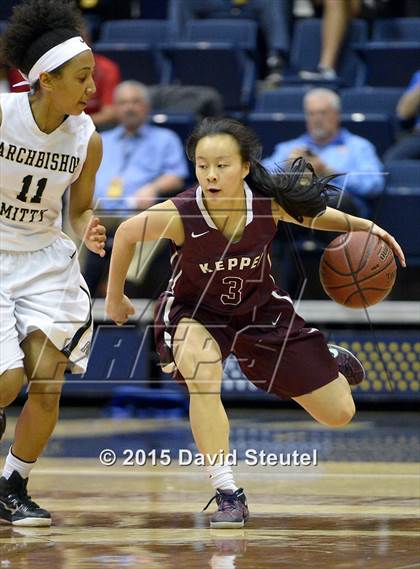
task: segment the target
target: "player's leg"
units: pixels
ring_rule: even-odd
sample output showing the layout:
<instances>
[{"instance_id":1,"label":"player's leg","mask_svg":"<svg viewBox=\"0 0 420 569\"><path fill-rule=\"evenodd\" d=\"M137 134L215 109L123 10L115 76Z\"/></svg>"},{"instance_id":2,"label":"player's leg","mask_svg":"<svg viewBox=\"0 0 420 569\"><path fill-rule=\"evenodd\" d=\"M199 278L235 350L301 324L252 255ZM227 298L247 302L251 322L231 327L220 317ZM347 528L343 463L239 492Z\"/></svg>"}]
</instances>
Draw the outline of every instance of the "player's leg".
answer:
<instances>
[{"instance_id":1,"label":"player's leg","mask_svg":"<svg viewBox=\"0 0 420 569\"><path fill-rule=\"evenodd\" d=\"M351 17L351 4L346 0L324 0L324 12L322 24L322 44L321 55L319 65L324 69L335 69L340 51Z\"/></svg>"},{"instance_id":2,"label":"player's leg","mask_svg":"<svg viewBox=\"0 0 420 569\"><path fill-rule=\"evenodd\" d=\"M294 312L294 308L287 296L276 293L255 315L256 328L248 327L242 334L238 335L235 350L242 370L255 385L268 392L283 397L292 398L308 411L315 419L326 425L337 427L347 424L356 412L349 384L358 384L364 377L363 366L350 351L335 345L327 345L324 336L318 329L305 326L304 320ZM272 328L268 326L264 332L258 324L270 322L274 323Z\"/></svg>"},{"instance_id":3,"label":"player's leg","mask_svg":"<svg viewBox=\"0 0 420 569\"><path fill-rule=\"evenodd\" d=\"M64 378L64 374L68 361L67 357L54 346L41 331L35 331L28 335L22 344L22 348L25 354L25 369L29 384L28 397L16 426L15 437L13 448L17 454L27 461L35 461L42 452L49 439L58 419L59 404Z\"/></svg>"},{"instance_id":4,"label":"player's leg","mask_svg":"<svg viewBox=\"0 0 420 569\"><path fill-rule=\"evenodd\" d=\"M232 468L223 461L229 451L229 422L221 398L221 386L223 373L221 349L209 331L197 321L183 317L178 324L173 338L173 354L177 368L186 382L190 396L190 423L196 445L202 454L220 458L212 465L208 464L207 470L216 493L215 497L219 509L212 515L210 525L214 528L229 528L242 527L249 516L246 499L242 489L237 487L233 478Z\"/></svg>"},{"instance_id":5,"label":"player's leg","mask_svg":"<svg viewBox=\"0 0 420 569\"><path fill-rule=\"evenodd\" d=\"M13 402L17 396L24 382L24 376L23 367L19 367L17 368L9 369L3 372L0 376L0 441L6 429L6 417L5 408Z\"/></svg>"},{"instance_id":6,"label":"player's leg","mask_svg":"<svg viewBox=\"0 0 420 569\"><path fill-rule=\"evenodd\" d=\"M348 381L340 372L338 377L331 382L309 393L292 398L298 403L316 420L320 423L332 427L340 427L345 425L350 422L355 413L355 406Z\"/></svg>"},{"instance_id":7,"label":"player's leg","mask_svg":"<svg viewBox=\"0 0 420 569\"><path fill-rule=\"evenodd\" d=\"M15 400L21 389L23 385L24 381L24 372L23 367L18 367L13 369L9 369L3 372L0 376L0 408L4 408L11 404Z\"/></svg>"},{"instance_id":8,"label":"player's leg","mask_svg":"<svg viewBox=\"0 0 420 569\"><path fill-rule=\"evenodd\" d=\"M14 401L23 385L24 379L23 359L24 355L19 343L15 313L15 302L8 290L0 289L0 440L4 432L6 424L6 417L4 408L11 404ZM6 277L2 274L0 277L1 284L3 285Z\"/></svg>"},{"instance_id":9,"label":"player's leg","mask_svg":"<svg viewBox=\"0 0 420 569\"><path fill-rule=\"evenodd\" d=\"M183 377L187 385L190 395L190 422L195 441L200 453L212 455L229 452L229 425L227 416L221 400L222 364L222 356L218 345L208 330L198 322L192 319L182 318L178 324L173 338L173 353L177 369Z\"/></svg>"},{"instance_id":10,"label":"player's leg","mask_svg":"<svg viewBox=\"0 0 420 569\"><path fill-rule=\"evenodd\" d=\"M21 345L25 355L25 370L29 383L28 398L17 421L14 441L8 455L0 482L0 518L4 521L17 525L34 526L43 526L51 524L51 517L49 513L41 508L31 500L26 491L27 481L30 472L49 439L58 419L59 402L67 359L46 337L41 331L35 331L28 335Z\"/></svg>"}]
</instances>

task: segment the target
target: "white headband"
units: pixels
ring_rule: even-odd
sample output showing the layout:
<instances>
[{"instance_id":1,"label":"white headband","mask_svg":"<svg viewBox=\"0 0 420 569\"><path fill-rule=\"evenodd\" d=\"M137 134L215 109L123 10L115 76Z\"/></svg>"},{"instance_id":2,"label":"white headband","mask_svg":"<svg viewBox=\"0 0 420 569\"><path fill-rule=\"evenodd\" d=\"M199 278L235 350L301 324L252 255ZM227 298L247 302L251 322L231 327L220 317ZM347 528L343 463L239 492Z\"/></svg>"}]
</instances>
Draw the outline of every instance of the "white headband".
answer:
<instances>
[{"instance_id":1,"label":"white headband","mask_svg":"<svg viewBox=\"0 0 420 569\"><path fill-rule=\"evenodd\" d=\"M85 42L82 37L78 36L69 39L55 46L42 55L31 68L27 77L21 72L27 81L16 84L15 86L26 84L32 85L38 81L41 73L53 71L66 62L83 52L91 49Z\"/></svg>"}]
</instances>

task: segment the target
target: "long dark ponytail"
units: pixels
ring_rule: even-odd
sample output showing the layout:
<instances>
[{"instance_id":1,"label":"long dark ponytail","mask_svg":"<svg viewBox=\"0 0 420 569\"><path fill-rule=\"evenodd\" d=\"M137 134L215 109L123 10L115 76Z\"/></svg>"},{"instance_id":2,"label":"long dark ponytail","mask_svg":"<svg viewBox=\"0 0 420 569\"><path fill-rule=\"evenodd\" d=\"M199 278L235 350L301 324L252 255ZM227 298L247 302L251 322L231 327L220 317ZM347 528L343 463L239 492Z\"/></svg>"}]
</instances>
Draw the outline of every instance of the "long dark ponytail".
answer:
<instances>
[{"instance_id":1,"label":"long dark ponytail","mask_svg":"<svg viewBox=\"0 0 420 569\"><path fill-rule=\"evenodd\" d=\"M186 145L187 156L191 161L195 162L195 150L199 140L206 136L221 134L231 135L238 143L242 160L250 163L250 171L246 179L250 187L256 192L268 197L274 198L285 211L299 222L303 222L303 217L314 217L324 212L327 206L327 190L338 189L329 182L336 176L320 178L316 175L311 164L303 158L297 158L287 170L278 167L275 173L270 174L261 163L262 147L257 135L250 129L238 121L228 118L205 118L197 126L188 139Z\"/></svg>"}]
</instances>

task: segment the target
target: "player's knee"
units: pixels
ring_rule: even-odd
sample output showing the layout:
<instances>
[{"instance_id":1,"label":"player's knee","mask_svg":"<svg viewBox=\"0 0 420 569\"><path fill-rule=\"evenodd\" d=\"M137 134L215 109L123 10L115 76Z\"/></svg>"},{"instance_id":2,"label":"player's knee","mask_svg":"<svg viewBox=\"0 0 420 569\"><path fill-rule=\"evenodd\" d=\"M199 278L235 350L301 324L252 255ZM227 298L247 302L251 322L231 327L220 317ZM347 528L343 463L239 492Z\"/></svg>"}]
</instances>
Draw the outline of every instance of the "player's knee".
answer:
<instances>
[{"instance_id":1,"label":"player's knee","mask_svg":"<svg viewBox=\"0 0 420 569\"><path fill-rule=\"evenodd\" d=\"M192 382L197 383L209 380L217 380L221 379L222 373L222 365L218 354L214 354L214 360L208 354L201 356L200 353L189 349L184 351L181 358L176 358L177 368L187 382Z\"/></svg>"},{"instance_id":2,"label":"player's knee","mask_svg":"<svg viewBox=\"0 0 420 569\"><path fill-rule=\"evenodd\" d=\"M24 381L24 373L23 368L14 368L6 371L0 375L0 407L6 407L14 401L18 395L23 385Z\"/></svg>"},{"instance_id":3,"label":"player's knee","mask_svg":"<svg viewBox=\"0 0 420 569\"><path fill-rule=\"evenodd\" d=\"M185 378L190 394L194 393L203 396L209 396L220 395L222 372L222 365L218 362L210 364L208 363L197 366L196 372L188 378Z\"/></svg>"},{"instance_id":4,"label":"player's knee","mask_svg":"<svg viewBox=\"0 0 420 569\"><path fill-rule=\"evenodd\" d=\"M62 387L62 382L52 382L32 381L28 395L30 399L35 402L41 411L47 413L55 412L59 406Z\"/></svg>"},{"instance_id":5,"label":"player's knee","mask_svg":"<svg viewBox=\"0 0 420 569\"><path fill-rule=\"evenodd\" d=\"M328 426L337 428L342 427L346 425L351 421L354 416L356 411L355 406L353 399L350 397L340 403L335 409L333 414L326 420Z\"/></svg>"}]
</instances>

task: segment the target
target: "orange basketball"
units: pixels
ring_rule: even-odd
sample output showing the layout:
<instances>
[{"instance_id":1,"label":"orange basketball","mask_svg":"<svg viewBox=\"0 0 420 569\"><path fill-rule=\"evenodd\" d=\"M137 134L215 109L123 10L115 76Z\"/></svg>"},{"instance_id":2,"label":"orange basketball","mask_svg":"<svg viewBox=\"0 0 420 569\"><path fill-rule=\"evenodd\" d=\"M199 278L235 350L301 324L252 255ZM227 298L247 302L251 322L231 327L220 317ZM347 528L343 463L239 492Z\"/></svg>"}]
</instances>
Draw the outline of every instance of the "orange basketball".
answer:
<instances>
[{"instance_id":1,"label":"orange basketball","mask_svg":"<svg viewBox=\"0 0 420 569\"><path fill-rule=\"evenodd\" d=\"M323 253L320 264L320 280L327 295L338 303L351 308L364 308L375 304L383 300L391 291L395 281L397 268L393 253L389 246L377 236L366 232L350 232L339 236L331 242Z\"/></svg>"}]
</instances>

